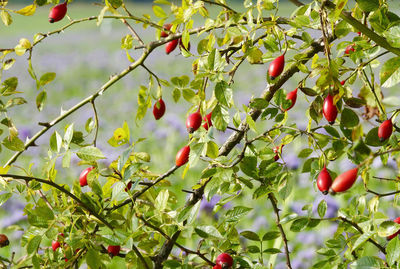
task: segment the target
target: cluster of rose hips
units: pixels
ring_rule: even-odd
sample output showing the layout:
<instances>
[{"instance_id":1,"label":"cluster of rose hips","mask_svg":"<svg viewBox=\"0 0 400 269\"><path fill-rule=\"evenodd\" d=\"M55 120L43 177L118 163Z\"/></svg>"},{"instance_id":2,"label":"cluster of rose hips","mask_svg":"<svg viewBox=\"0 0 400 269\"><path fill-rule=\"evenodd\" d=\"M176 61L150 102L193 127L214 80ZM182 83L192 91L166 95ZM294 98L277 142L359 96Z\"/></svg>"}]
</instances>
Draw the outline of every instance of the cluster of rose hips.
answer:
<instances>
[{"instance_id":1,"label":"cluster of rose hips","mask_svg":"<svg viewBox=\"0 0 400 269\"><path fill-rule=\"evenodd\" d=\"M321 171L317 179L317 188L324 194L328 194L330 188L334 193L347 191L353 185L357 178L358 168L352 169L340 174L333 182L328 170L324 167ZM338 112L336 105L334 104L333 95L328 94L324 100L322 114L331 126L335 122ZM284 68L284 53L271 62L268 72L271 79L273 80L281 74ZM387 119L378 127L378 137L381 142L385 141L391 136L393 129L393 125L391 119ZM291 100L291 105L284 111L286 111L292 108L296 102L297 96L297 87L295 90L288 93L285 100ZM273 149L276 154L274 158L276 162L279 158L278 152L281 152L283 145L279 145ZM345 54L347 55L355 51L354 45L350 45L345 49ZM345 81L341 81L341 85L345 85Z\"/></svg>"}]
</instances>

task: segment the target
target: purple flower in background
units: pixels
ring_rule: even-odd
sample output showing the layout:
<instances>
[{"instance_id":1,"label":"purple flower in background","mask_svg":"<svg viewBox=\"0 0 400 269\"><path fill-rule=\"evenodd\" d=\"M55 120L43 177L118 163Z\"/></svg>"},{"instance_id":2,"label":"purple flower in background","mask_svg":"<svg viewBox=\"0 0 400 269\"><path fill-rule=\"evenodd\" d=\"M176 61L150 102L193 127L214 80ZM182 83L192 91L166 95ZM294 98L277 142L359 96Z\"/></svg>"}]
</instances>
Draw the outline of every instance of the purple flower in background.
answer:
<instances>
[{"instance_id":1,"label":"purple flower in background","mask_svg":"<svg viewBox=\"0 0 400 269\"><path fill-rule=\"evenodd\" d=\"M288 154L287 156L284 156L284 160L287 165L288 168L294 170L296 170L299 166L300 162L296 155L292 154Z\"/></svg>"},{"instance_id":2,"label":"purple flower in background","mask_svg":"<svg viewBox=\"0 0 400 269\"><path fill-rule=\"evenodd\" d=\"M25 139L32 136L30 129L26 128L22 127L24 128L21 128L17 131L19 131L19 136L22 141L23 141L27 140Z\"/></svg>"},{"instance_id":3,"label":"purple flower in background","mask_svg":"<svg viewBox=\"0 0 400 269\"><path fill-rule=\"evenodd\" d=\"M25 205L21 203L21 202L10 199L6 203L5 202L1 208L7 212L8 212L7 217L3 218L1 222L1 227L4 228L13 225L18 222L27 218L23 211Z\"/></svg>"},{"instance_id":4,"label":"purple flower in background","mask_svg":"<svg viewBox=\"0 0 400 269\"><path fill-rule=\"evenodd\" d=\"M210 201L206 201L208 200L205 198L202 199L200 206L200 210L205 212L206 213L212 213L214 207L221 198L220 196L216 195L214 195L211 199Z\"/></svg>"}]
</instances>

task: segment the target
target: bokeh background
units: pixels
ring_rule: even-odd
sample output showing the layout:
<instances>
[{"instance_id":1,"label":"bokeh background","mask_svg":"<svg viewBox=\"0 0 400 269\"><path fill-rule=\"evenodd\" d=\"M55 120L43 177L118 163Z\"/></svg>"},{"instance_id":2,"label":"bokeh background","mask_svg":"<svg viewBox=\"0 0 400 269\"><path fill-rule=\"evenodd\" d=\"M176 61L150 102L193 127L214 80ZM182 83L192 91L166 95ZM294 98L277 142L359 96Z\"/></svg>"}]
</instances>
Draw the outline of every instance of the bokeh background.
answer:
<instances>
[{"instance_id":1,"label":"bokeh background","mask_svg":"<svg viewBox=\"0 0 400 269\"><path fill-rule=\"evenodd\" d=\"M32 61L36 72L39 76L47 72L57 72L57 78L46 86L48 98L43 112L37 112L35 101L37 91L34 82L28 73L27 55L17 57L13 68L3 73L3 80L14 75L19 78L19 88L28 104L12 109L9 113L19 131L19 137L24 141L42 128L37 123L48 121L59 115L61 108L67 109L94 92L113 74L118 73L130 64L120 47L122 37L131 32L118 20L105 20L98 28L95 21L80 23L57 35L53 35L34 48ZM113 148L107 142L115 129L121 127L125 120L129 125L133 142L143 137L147 140L138 144L135 150L151 153L150 168L157 173L163 173L174 164L175 152L189 140L185 125L185 116L192 105L181 99L178 104L173 101L171 88L163 87L163 97L167 106L167 112L161 120L155 122L150 109L142 122L136 122L137 96L140 85L147 85L149 76L145 70L139 68L121 80L96 101L100 122L98 146L108 158L101 164L104 168L122 153L125 147ZM300 173L303 161L296 156L307 143L305 138L299 138L283 149L283 159L292 171L295 188L285 205L281 205L282 217L289 214L308 215L302 208L306 205L312 205L315 216L318 203L324 198L328 204L327 217L335 217L339 208L346 206L351 198L365 193L361 184L354 187L350 193L338 196L324 196L315 188L315 180L307 173ZM246 190L232 202L213 208L225 194L220 194L209 201L203 200L202 209L197 221L204 223L215 221L231 207L241 205L254 207L251 213L239 223L238 230L251 230L260 234L276 229L274 216L270 203L265 197L257 200L251 200L252 191ZM321 258L316 252L335 231L337 223L325 222L315 228L298 233L288 232L293 268L308 268ZM57 24L49 24L47 19L50 6L38 7L35 16L27 17L13 14L14 22L9 26L0 25L0 48L14 47L22 37L32 40L35 33L45 33L56 29L66 23L66 19ZM17 257L21 255L20 238L26 224L23 199L16 194L0 207L0 233L10 234L11 246L0 249L0 256L9 257L14 250ZM233 89L236 107L248 104L251 97L258 97L266 85L266 71L269 64L255 65L244 63L236 74ZM84 131L85 121L93 115L92 108L88 105L60 123L49 133L38 140L38 147L31 147L17 162L18 166L26 167L33 162L33 171L40 173L40 164L47 155L49 136L57 129L61 134L66 124L73 122L76 130ZM161 78L169 80L173 76L187 75L191 77L191 60L183 57L177 50L167 56L161 46L146 60L146 65ZM181 189L190 189L195 183L206 164L201 162L182 179L182 169L170 177L171 185L170 190L176 194L178 205L182 205L187 196ZM98 14L102 8L90 0L84 1L72 2L68 9L68 15L75 19ZM307 122L304 112L311 101L299 92L296 106L289 113L289 122L297 123L300 129L305 129ZM69 169L64 169L58 164L58 182L70 184L77 179L83 168L77 165L79 160L75 155ZM382 167L379 159L375 161L376 176L395 177L398 166L394 160L389 160L388 166ZM152 14L151 1L134 1L126 4L134 15ZM380 203L380 210L391 218L400 215L400 211L395 202ZM146 42L156 39L155 30L132 24ZM280 2L278 15L289 17L296 7L287 1ZM353 167L348 161L342 159L328 165L330 169L340 172ZM272 255L265 254L264 260L276 261L274 268L285 268L284 254ZM293 90L303 75L297 74L282 87L287 91ZM228 129L224 134L213 129L213 135L220 146L231 133ZM385 181L384 184L377 183L373 190L380 191L393 190L395 186ZM31 2L14 0L9 3L9 8L18 9ZM12 153L3 148L0 159L3 165ZM260 131L271 126L272 122L261 122L257 125ZM195 54L198 40L192 35L191 44ZM236 10L242 10L242 1L232 1ZM385 89L385 95L391 96L397 89ZM376 122L366 122L367 129L377 126ZM295 52L289 52L286 59L290 62ZM196 246L197 241L186 243L189 247ZM245 239L242 243L245 250L249 243ZM134 59L141 52L131 52ZM393 1L392 5L399 10L399 4ZM356 34L350 34L346 39L351 40ZM212 15L218 11L208 7ZM357 93L357 82L352 86ZM376 256L375 249L371 248L370 252ZM340 56L344 53L333 51ZM312 33L315 38L320 33ZM361 115L363 111L359 109L357 113ZM44 243L50 245L50 241Z\"/></svg>"}]
</instances>

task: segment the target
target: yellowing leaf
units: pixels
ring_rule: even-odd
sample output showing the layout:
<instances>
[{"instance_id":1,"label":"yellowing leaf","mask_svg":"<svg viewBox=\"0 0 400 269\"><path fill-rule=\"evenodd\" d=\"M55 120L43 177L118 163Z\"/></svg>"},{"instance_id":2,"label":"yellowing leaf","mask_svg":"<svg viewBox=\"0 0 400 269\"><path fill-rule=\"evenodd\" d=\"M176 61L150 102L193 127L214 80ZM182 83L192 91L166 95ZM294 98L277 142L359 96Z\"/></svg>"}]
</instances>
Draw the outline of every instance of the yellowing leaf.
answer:
<instances>
[{"instance_id":1,"label":"yellowing leaf","mask_svg":"<svg viewBox=\"0 0 400 269\"><path fill-rule=\"evenodd\" d=\"M14 12L24 16L30 16L34 14L36 10L36 5L34 4L27 6L17 11Z\"/></svg>"}]
</instances>

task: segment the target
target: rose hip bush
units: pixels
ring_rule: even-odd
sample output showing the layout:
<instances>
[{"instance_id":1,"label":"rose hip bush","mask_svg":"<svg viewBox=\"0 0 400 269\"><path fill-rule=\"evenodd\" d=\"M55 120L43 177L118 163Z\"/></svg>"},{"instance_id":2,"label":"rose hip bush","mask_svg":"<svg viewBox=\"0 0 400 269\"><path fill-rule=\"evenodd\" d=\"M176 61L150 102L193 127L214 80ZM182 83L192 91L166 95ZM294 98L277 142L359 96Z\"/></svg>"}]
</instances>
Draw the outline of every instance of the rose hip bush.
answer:
<instances>
[{"instance_id":1,"label":"rose hip bush","mask_svg":"<svg viewBox=\"0 0 400 269\"><path fill-rule=\"evenodd\" d=\"M9 157L0 168L0 205L16 196L26 201L24 211L28 221L20 240L10 240L3 234L0 249L19 244L21 252L0 257L2 267L22 268L162 268L398 268L400 259L398 208L399 180L396 165L400 162L397 119L400 109L399 97L389 91L400 83L400 18L387 0L318 0L305 2L290 0L292 11L289 17L278 16L280 1L245 1L235 4L222 0L183 0L179 2L156 0L146 14L140 14L120 0L97 1L98 12L89 17L71 18L67 9L80 1L37 0L19 10L10 9L7 1L0 1L0 13L3 24L8 27L15 20L26 21L39 9L50 8L49 17L43 19L58 26L56 30L21 38L14 47L0 48L1 150ZM37 124L43 128L23 142L16 122L8 112L18 112L21 106L35 106L39 114L47 104L47 88L62 75L51 71L41 74L35 67L35 50L57 34L68 31L76 25L95 21L99 27L106 20L114 20L124 25L129 33L117 40L130 63L104 79L104 84L71 107L62 109L59 115ZM131 108L136 117L115 130L105 130L110 138L105 142L121 153L106 166L101 160L111 158L98 147L99 119L98 111L119 107L98 107L95 102L114 90L114 83L139 70L148 72L148 82L137 89L137 104ZM173 106L171 102L191 106L181 121L186 123L187 135L179 138L181 144L176 149L176 156L163 156L166 145L162 140L158 146L162 164L153 163L150 152L137 150L137 144L145 144L147 140L131 137L131 129L145 120L163 121ZM246 63L263 69L265 89L252 89L253 96L244 107L234 102L241 90L234 87L237 76L246 73ZM165 57L176 57L175 52L193 67L180 76L160 77L146 59L160 50ZM6 75L13 69L17 56L26 59L26 68L38 91L35 104L28 103L19 87L19 77ZM309 246L302 233L315 234L314 241L321 241L321 233L327 226L336 229L314 250L307 262L300 259ZM68 118L80 112L87 105L94 111L81 131ZM35 156L35 163L27 165L19 160L35 146L46 148L47 155ZM188 181L192 189L177 190L170 188L181 177ZM381 177L378 172L391 164L395 165L392 177ZM69 183L60 183L68 170L73 170L78 177ZM299 211L295 199L313 197ZM301 164L290 164L287 152L296 154ZM221 144L214 138L217 133L230 133ZM169 160L171 169L159 172L156 168ZM139 27L152 34L145 38L139 34ZM306 186L299 181L299 172L308 179ZM261 211L267 212L267 220L257 218ZM47 134L49 138L45 144L36 142ZM71 158L79 158L79 166L72 165ZM294 152L293 143L301 143L301 148ZM183 203L176 196L188 195ZM338 211L334 200L342 201ZM319 199L323 192L330 199ZM252 88L252 81L246 81L247 87ZM258 231L267 222L267 228ZM296 88L288 87L290 81ZM242 223L252 224L243 228Z\"/></svg>"}]
</instances>

